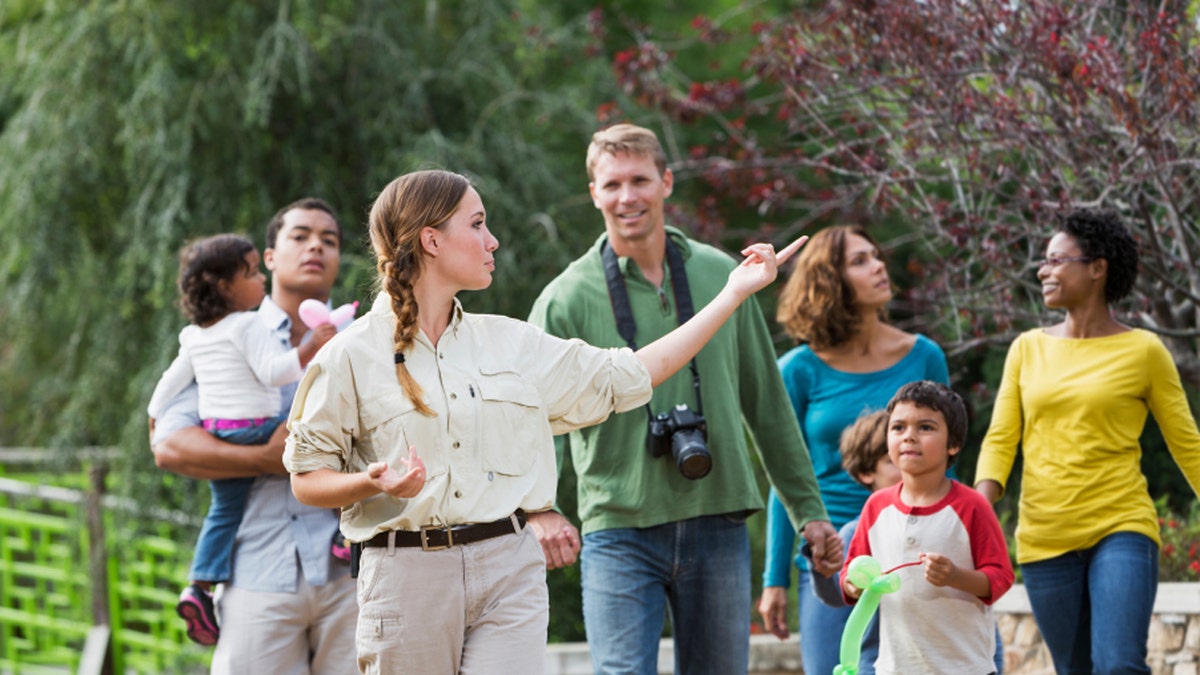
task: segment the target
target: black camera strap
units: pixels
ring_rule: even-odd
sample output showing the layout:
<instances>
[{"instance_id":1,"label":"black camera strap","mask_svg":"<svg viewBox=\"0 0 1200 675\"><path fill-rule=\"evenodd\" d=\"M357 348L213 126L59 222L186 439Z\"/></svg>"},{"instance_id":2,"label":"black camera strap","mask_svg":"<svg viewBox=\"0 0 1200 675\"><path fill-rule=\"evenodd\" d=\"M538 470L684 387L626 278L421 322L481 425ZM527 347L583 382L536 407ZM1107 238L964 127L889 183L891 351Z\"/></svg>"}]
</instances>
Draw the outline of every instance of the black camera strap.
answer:
<instances>
[{"instance_id":1,"label":"black camera strap","mask_svg":"<svg viewBox=\"0 0 1200 675\"><path fill-rule=\"evenodd\" d=\"M636 325L625 282L620 269L618 257L606 239L602 246L602 258L607 286L619 333L630 348L636 351ZM694 316L694 308L687 279L684 261L678 246L667 235L666 240L666 257L671 277L671 282L676 304L677 324L681 326ZM694 357L690 362L697 402L696 412L702 415L702 407L699 372ZM648 405L647 412L652 416Z\"/></svg>"}]
</instances>

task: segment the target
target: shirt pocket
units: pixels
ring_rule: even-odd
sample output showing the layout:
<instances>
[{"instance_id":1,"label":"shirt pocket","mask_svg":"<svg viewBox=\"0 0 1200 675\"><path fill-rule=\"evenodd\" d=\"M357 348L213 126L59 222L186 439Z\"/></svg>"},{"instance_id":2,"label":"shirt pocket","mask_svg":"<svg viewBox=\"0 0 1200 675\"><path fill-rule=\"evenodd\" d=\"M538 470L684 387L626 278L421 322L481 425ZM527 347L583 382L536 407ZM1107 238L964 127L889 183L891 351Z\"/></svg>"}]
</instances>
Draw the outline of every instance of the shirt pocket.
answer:
<instances>
[{"instance_id":1,"label":"shirt pocket","mask_svg":"<svg viewBox=\"0 0 1200 675\"><path fill-rule=\"evenodd\" d=\"M362 433L356 444L356 451L363 466L358 468L365 469L367 464L377 461L387 461L390 468L402 473L406 471L405 464L401 460L407 460L409 446L415 446L417 454L424 462L427 479L447 473L447 464L442 452L441 432L438 417L424 415L417 410L407 395L401 392L395 392L362 400L359 413Z\"/></svg>"},{"instance_id":2,"label":"shirt pocket","mask_svg":"<svg viewBox=\"0 0 1200 675\"><path fill-rule=\"evenodd\" d=\"M482 450L481 457L484 470L512 476L523 475L531 470L537 455L537 449L550 435L548 419L541 406L541 398L538 390L512 371L482 367L478 381L481 403L480 428L478 436Z\"/></svg>"}]
</instances>

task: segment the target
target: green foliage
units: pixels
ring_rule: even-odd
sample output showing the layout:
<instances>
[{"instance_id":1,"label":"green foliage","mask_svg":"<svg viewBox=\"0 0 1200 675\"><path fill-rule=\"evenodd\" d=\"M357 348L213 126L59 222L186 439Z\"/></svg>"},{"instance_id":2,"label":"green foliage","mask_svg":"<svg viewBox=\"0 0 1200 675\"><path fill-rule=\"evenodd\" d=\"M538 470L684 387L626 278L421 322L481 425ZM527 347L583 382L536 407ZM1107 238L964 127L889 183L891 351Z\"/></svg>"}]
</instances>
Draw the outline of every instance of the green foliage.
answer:
<instances>
[{"instance_id":1,"label":"green foliage","mask_svg":"<svg viewBox=\"0 0 1200 675\"><path fill-rule=\"evenodd\" d=\"M520 14L502 4L461 2L395 3L391 2L163 3L138 0L120 3L64 2L19 14L0 26L0 54L8 55L0 84L0 275L6 292L0 302L0 377L7 395L0 416L0 444L84 445L120 442L145 466L144 404L152 384L172 355L183 319L174 308L175 253L188 238L220 231L248 232L259 242L264 224L277 207L307 193L324 197L338 208L347 234L339 301L367 296L373 267L363 243L363 221L372 197L387 181L406 170L433 165L476 175L500 240L496 292L465 299L474 308L523 316L538 287L579 249L559 247L562 222L589 205L575 197L583 192L582 154L598 96L590 75L605 67L578 57L588 39L581 21L568 21L547 10ZM533 31L542 22L562 26L550 38ZM571 147L570 158L546 150Z\"/></svg>"},{"instance_id":2,"label":"green foliage","mask_svg":"<svg viewBox=\"0 0 1200 675\"><path fill-rule=\"evenodd\" d=\"M292 0L258 3L211 0L184 3L59 1L0 4L0 245L0 444L67 448L118 444L123 451L114 468L115 488L146 503L202 514L207 498L206 485L153 470L147 446L145 405L154 383L177 349L176 334L185 322L175 306L176 253L192 237L226 231L247 233L261 245L265 223L278 207L306 194L323 197L337 208L346 234L341 278L333 301L369 300L374 266L364 239L365 215L377 191L401 172L434 166L474 175L500 242L494 290L462 298L471 309L524 317L538 290L598 234L600 227L587 196L582 154L596 123L593 108L616 95L605 61L587 57L592 42L585 8L528 2Z\"/></svg>"}]
</instances>

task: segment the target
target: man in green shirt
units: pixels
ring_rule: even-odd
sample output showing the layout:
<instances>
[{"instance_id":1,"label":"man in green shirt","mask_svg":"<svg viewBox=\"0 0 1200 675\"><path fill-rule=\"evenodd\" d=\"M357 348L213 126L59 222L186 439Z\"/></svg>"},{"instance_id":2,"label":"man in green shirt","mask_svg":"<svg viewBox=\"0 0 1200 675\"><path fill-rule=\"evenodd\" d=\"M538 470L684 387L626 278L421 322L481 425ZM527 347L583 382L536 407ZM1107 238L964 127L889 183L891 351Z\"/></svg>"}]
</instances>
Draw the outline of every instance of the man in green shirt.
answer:
<instances>
[{"instance_id":1,"label":"man in green shirt","mask_svg":"<svg viewBox=\"0 0 1200 675\"><path fill-rule=\"evenodd\" d=\"M677 672L727 675L748 670L750 598L750 551L745 519L763 506L748 448L747 430L794 524L813 548L820 572L835 573L841 561L841 543L825 512L809 457L775 363L774 349L759 305L752 299L743 304L694 360L695 371L682 371L656 388L649 409L617 414L602 424L571 433L567 442L578 479L579 516L582 522L582 577L585 623L596 673L656 673L658 644L666 609L671 613ZM618 125L594 134L587 156L590 193L607 229L593 247L547 286L533 306L530 321L559 336L606 347L648 344L677 326L689 302L698 310L716 296L736 261L716 248L688 239L681 231L665 226L663 211L674 180L654 132L631 125ZM579 532L560 513L532 514L530 522L542 543L549 569L573 564L580 549ZM613 313L622 303L631 310L624 338ZM656 435L648 432L650 417L670 413ZM664 455L657 457L648 450L648 436ZM671 441L691 440L673 450ZM704 416L703 433L694 414ZM611 271L606 278L605 248Z\"/></svg>"}]
</instances>

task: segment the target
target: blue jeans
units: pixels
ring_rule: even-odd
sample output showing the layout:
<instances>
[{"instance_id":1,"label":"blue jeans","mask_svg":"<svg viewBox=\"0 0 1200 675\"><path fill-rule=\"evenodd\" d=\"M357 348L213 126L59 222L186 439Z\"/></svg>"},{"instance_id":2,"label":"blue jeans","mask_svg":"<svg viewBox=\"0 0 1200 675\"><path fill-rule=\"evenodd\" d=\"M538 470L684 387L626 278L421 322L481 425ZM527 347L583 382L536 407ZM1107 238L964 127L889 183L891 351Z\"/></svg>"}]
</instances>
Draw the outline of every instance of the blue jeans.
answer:
<instances>
[{"instance_id":1,"label":"blue jeans","mask_svg":"<svg viewBox=\"0 0 1200 675\"><path fill-rule=\"evenodd\" d=\"M811 574L808 570L800 570L797 592L801 656L804 672L825 675L831 674L840 661L840 642L844 627L852 611L852 606L832 607L823 603L813 592ZM873 675L873 665L878 653L878 630L870 631L876 627L877 621L872 619L871 626L864 638L864 645L860 660L860 675ZM867 636L873 634L875 639L868 654Z\"/></svg>"},{"instance_id":2,"label":"blue jeans","mask_svg":"<svg viewBox=\"0 0 1200 675\"><path fill-rule=\"evenodd\" d=\"M219 479L210 481L211 504L203 522L197 542L190 574L191 580L216 583L228 580L231 574L231 560L236 534L241 522L249 492L254 478ZM285 417L280 416L272 418L260 425L239 429L214 431L214 435L227 442L239 445L253 445L265 443Z\"/></svg>"},{"instance_id":3,"label":"blue jeans","mask_svg":"<svg viewBox=\"0 0 1200 675\"><path fill-rule=\"evenodd\" d=\"M675 644L675 673L731 675L748 671L751 592L749 538L743 517L717 515L694 518L653 527L602 530L584 535L581 562L584 619L594 670L599 675L623 674L657 675L657 657L665 612L669 609Z\"/></svg>"},{"instance_id":4,"label":"blue jeans","mask_svg":"<svg viewBox=\"0 0 1200 675\"><path fill-rule=\"evenodd\" d=\"M1146 660L1148 635L1157 588L1158 570L1158 548L1150 538L1138 533L1118 532L1107 536L1092 548L1070 552L1052 559L1020 565L1035 621L1050 652L1057 675L1113 675L1151 672Z\"/></svg>"}]
</instances>

